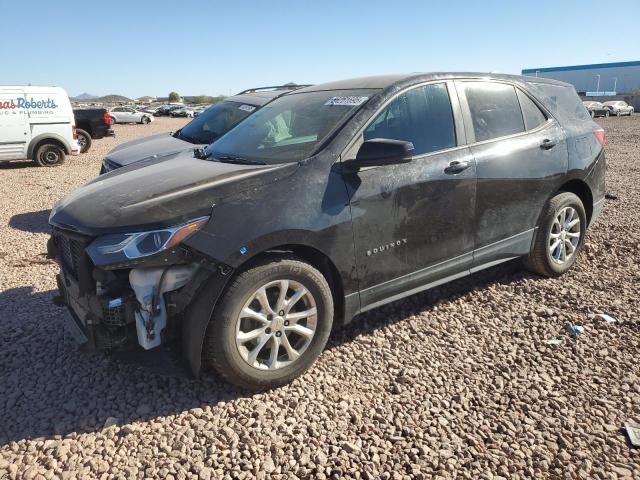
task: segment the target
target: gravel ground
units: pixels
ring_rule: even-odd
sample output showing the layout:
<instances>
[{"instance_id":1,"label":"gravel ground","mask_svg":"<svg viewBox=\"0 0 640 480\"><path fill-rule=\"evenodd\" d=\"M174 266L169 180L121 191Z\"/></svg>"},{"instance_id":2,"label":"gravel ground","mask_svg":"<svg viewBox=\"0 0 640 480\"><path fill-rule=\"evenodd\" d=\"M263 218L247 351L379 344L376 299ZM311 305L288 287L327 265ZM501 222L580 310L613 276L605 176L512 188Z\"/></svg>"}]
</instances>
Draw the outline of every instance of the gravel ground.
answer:
<instances>
[{"instance_id":1,"label":"gravel ground","mask_svg":"<svg viewBox=\"0 0 640 480\"><path fill-rule=\"evenodd\" d=\"M309 372L284 388L249 396L212 377L199 381L172 376L159 376L139 367L80 351L62 329L62 310L52 305L56 267L44 258L48 211L52 204L98 172L102 156L120 141L178 127L185 121L161 118L152 125L116 126L117 138L96 141L90 152L54 169L32 168L27 162L0 165L0 478L385 478L640 478L640 450L630 447L622 428L627 419L640 420L639 354L640 350L640 261L640 115L600 120L608 134L608 189L618 198L608 200L602 217L589 233L586 248L574 270L560 279L544 279L521 272L515 263L498 267L360 316L352 325L333 334L328 348ZM561 332L569 323L584 324L586 332L574 340ZM591 312L613 314L616 324L590 318ZM555 348L542 343L552 337L566 342Z\"/></svg>"}]
</instances>

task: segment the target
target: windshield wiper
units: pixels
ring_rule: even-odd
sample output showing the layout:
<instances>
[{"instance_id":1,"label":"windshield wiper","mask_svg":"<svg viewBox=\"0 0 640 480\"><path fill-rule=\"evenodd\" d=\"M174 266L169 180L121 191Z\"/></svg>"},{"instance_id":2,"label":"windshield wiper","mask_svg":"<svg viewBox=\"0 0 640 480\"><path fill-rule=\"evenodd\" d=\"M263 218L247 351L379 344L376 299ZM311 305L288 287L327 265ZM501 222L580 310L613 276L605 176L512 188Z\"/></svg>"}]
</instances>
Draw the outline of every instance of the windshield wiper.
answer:
<instances>
[{"instance_id":1,"label":"windshield wiper","mask_svg":"<svg viewBox=\"0 0 640 480\"><path fill-rule=\"evenodd\" d=\"M211 157L212 160L221 162L222 163L228 163L246 165L264 165L267 163L248 159L239 156L233 155L224 155L219 157Z\"/></svg>"}]
</instances>

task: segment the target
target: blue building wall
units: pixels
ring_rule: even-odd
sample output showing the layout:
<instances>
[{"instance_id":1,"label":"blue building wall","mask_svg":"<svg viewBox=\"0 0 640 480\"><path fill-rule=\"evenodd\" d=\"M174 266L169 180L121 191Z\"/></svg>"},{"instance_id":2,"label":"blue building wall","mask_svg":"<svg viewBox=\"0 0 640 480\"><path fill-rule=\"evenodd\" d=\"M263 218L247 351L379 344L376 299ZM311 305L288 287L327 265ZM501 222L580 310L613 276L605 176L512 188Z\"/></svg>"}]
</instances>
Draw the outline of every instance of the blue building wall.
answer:
<instances>
[{"instance_id":1,"label":"blue building wall","mask_svg":"<svg viewBox=\"0 0 640 480\"><path fill-rule=\"evenodd\" d=\"M598 84L598 75L600 75L600 82L599 91L614 91L614 84L618 95L629 94L640 89L640 61L611 63L545 68L530 68L522 70L522 75L550 78L573 84L579 93L596 91Z\"/></svg>"}]
</instances>

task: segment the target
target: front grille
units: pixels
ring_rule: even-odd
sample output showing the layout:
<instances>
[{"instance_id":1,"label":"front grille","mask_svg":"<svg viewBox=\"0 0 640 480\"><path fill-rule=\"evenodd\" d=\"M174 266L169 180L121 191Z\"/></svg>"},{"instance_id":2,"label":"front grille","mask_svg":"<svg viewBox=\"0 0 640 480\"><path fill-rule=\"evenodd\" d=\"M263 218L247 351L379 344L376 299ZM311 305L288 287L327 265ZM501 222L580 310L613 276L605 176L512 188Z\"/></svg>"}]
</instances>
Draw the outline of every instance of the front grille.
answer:
<instances>
[{"instance_id":1,"label":"front grille","mask_svg":"<svg viewBox=\"0 0 640 480\"><path fill-rule=\"evenodd\" d=\"M84 245L79 241L57 233L55 236L56 245L59 255L59 259L66 272L71 274L76 279L78 279L78 272L83 260L84 254Z\"/></svg>"},{"instance_id":2,"label":"front grille","mask_svg":"<svg viewBox=\"0 0 640 480\"><path fill-rule=\"evenodd\" d=\"M91 238L68 232L58 229L54 229L53 234L57 258L60 265L65 274L68 275L81 284L82 289L90 288L93 283L91 274L92 266L91 261L85 251L86 246L90 243Z\"/></svg>"}]
</instances>

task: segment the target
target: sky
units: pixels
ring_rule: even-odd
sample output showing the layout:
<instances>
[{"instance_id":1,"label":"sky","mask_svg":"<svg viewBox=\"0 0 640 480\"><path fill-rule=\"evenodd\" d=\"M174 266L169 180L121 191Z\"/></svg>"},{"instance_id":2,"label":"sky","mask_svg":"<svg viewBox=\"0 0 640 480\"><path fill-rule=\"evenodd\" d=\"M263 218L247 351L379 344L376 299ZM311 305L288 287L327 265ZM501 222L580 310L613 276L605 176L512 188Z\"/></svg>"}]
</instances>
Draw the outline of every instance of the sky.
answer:
<instances>
[{"instance_id":1,"label":"sky","mask_svg":"<svg viewBox=\"0 0 640 480\"><path fill-rule=\"evenodd\" d=\"M517 73L526 68L640 60L640 31L633 22L640 16L640 0L616 0L614 12L610 12L606 2L562 0L511 1L345 0L292 1L134 0L63 0L0 0L0 85L55 85L64 87L71 96L86 92L97 95L120 94L134 99L144 95L167 96L172 89L183 95L230 95L247 88L288 83L316 83L366 75L426 71L471 71ZM604 28L610 21L616 29Z\"/></svg>"}]
</instances>

